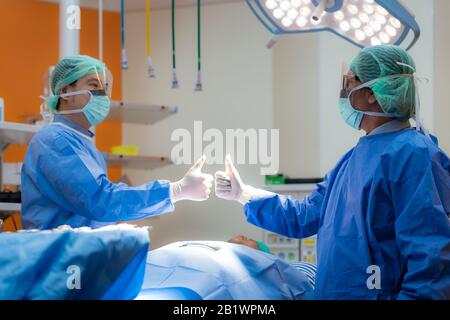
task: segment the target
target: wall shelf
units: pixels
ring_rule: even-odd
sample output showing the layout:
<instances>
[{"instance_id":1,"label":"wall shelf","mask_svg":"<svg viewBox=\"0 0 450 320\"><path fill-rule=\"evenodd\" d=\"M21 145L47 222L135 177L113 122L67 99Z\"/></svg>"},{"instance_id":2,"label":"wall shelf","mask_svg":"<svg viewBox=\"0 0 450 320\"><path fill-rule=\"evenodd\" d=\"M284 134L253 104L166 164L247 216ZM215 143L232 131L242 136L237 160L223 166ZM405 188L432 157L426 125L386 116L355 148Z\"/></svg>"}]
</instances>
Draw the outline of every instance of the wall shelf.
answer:
<instances>
[{"instance_id":1,"label":"wall shelf","mask_svg":"<svg viewBox=\"0 0 450 320\"><path fill-rule=\"evenodd\" d=\"M123 168L132 169L148 170L162 167L173 164L172 160L168 157L160 156L140 156L118 155L105 153L105 159L109 166L113 167L118 166L122 166Z\"/></svg>"},{"instance_id":2,"label":"wall shelf","mask_svg":"<svg viewBox=\"0 0 450 320\"><path fill-rule=\"evenodd\" d=\"M0 122L0 187L3 183L2 175L3 167L3 153L9 145L14 144L28 144L32 138L41 128L41 126L26 124L10 122Z\"/></svg>"},{"instance_id":3,"label":"wall shelf","mask_svg":"<svg viewBox=\"0 0 450 320\"><path fill-rule=\"evenodd\" d=\"M17 212L21 210L21 203L14 203L4 202L0 202L0 212L4 213L5 212Z\"/></svg>"},{"instance_id":4,"label":"wall shelf","mask_svg":"<svg viewBox=\"0 0 450 320\"><path fill-rule=\"evenodd\" d=\"M10 216L17 212L21 211L21 203L12 203L0 202L0 234L2 231L2 227L4 219L5 220Z\"/></svg>"},{"instance_id":5,"label":"wall shelf","mask_svg":"<svg viewBox=\"0 0 450 320\"><path fill-rule=\"evenodd\" d=\"M28 144L32 138L41 128L41 126L18 123L8 122L0 122L0 146L3 151L8 145L13 144Z\"/></svg>"},{"instance_id":6,"label":"wall shelf","mask_svg":"<svg viewBox=\"0 0 450 320\"><path fill-rule=\"evenodd\" d=\"M157 105L134 103L129 103L121 101L111 101L111 111L107 119L107 121L125 122L129 123L144 124L153 124L166 118L178 112L178 106L171 106Z\"/></svg>"}]
</instances>

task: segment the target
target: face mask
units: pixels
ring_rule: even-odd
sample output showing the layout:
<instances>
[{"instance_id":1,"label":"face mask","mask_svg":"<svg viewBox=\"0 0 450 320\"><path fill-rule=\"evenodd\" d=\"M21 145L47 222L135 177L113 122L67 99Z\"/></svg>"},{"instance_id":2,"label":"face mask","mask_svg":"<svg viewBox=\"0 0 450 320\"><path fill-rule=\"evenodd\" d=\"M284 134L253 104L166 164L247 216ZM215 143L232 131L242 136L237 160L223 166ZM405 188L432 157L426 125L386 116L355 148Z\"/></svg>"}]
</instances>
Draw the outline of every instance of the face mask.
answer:
<instances>
[{"instance_id":1,"label":"face mask","mask_svg":"<svg viewBox=\"0 0 450 320\"><path fill-rule=\"evenodd\" d=\"M395 118L399 115L395 115L377 112L360 111L355 109L351 104L350 98L352 93L367 87L368 88L379 80L382 79L403 77L404 76L413 76L409 75L397 74L399 75L392 75L380 78L375 79L355 87L347 94L343 94L341 89L341 97L339 101L339 109L342 119L350 126L357 130L360 130L361 123L364 115L374 116L376 117Z\"/></svg>"},{"instance_id":2,"label":"face mask","mask_svg":"<svg viewBox=\"0 0 450 320\"><path fill-rule=\"evenodd\" d=\"M110 111L110 98L106 95L102 94L105 92L102 90L84 90L60 95L60 97L64 97L82 94L89 94L90 96L89 101L84 108L73 110L69 110L56 112L56 114L70 114L83 113L91 125L95 126L102 122L108 115Z\"/></svg>"},{"instance_id":3,"label":"face mask","mask_svg":"<svg viewBox=\"0 0 450 320\"><path fill-rule=\"evenodd\" d=\"M350 126L357 130L359 130L363 117L363 113L354 109L351 105L349 98L340 98L339 103L339 108L340 114L343 120Z\"/></svg>"}]
</instances>

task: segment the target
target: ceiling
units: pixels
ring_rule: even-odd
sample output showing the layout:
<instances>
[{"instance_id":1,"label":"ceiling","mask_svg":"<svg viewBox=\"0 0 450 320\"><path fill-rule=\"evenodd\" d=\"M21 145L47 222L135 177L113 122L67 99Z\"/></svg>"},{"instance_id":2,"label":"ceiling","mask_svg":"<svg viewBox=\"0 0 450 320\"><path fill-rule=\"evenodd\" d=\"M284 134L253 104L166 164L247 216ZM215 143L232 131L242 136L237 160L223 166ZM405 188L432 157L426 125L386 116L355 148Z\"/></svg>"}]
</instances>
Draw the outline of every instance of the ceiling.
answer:
<instances>
[{"instance_id":1,"label":"ceiling","mask_svg":"<svg viewBox=\"0 0 450 320\"><path fill-rule=\"evenodd\" d=\"M146 6L146 0L125 0L125 11L128 12L144 11ZM103 0L103 5L105 10L110 11L120 11L120 0ZM161 9L170 8L171 4L171 0L151 0L152 9ZM246 0L200 0L203 5L219 4L221 3L242 2ZM79 0L81 7L96 8L98 7L98 0ZM175 3L177 7L183 7L192 6L196 4L198 0L176 0ZM40 1L56 3L61 2L58 0L38 0Z\"/></svg>"}]
</instances>

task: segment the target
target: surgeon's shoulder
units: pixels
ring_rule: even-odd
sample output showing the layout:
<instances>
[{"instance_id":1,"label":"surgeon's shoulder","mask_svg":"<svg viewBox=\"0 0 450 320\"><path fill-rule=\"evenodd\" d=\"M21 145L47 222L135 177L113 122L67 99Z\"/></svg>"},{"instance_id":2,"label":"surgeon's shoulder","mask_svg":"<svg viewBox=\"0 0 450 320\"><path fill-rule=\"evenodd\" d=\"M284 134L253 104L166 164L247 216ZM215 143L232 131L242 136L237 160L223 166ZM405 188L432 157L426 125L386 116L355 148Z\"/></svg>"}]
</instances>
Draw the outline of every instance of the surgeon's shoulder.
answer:
<instances>
[{"instance_id":1,"label":"surgeon's shoulder","mask_svg":"<svg viewBox=\"0 0 450 320\"><path fill-rule=\"evenodd\" d=\"M390 178L394 180L403 180L421 173L428 169L439 156L441 152L438 146L437 141L434 137L428 137L422 133L412 129L403 131L393 137L385 151L383 158L388 161L383 161L384 164L389 164L390 174Z\"/></svg>"},{"instance_id":2,"label":"surgeon's shoulder","mask_svg":"<svg viewBox=\"0 0 450 320\"><path fill-rule=\"evenodd\" d=\"M36 146L45 147L55 148L59 149L64 148L67 144L67 138L65 133L63 129L58 126L52 125L47 125L42 128L32 139L30 143L30 147Z\"/></svg>"},{"instance_id":3,"label":"surgeon's shoulder","mask_svg":"<svg viewBox=\"0 0 450 320\"><path fill-rule=\"evenodd\" d=\"M355 147L353 147L345 153L339 160L335 166L332 170L333 171L339 171L342 166L348 161L353 154L355 149Z\"/></svg>"},{"instance_id":4,"label":"surgeon's shoulder","mask_svg":"<svg viewBox=\"0 0 450 320\"><path fill-rule=\"evenodd\" d=\"M330 180L334 180L334 179L344 165L344 164L348 162L353 153L355 149L355 147L353 147L343 155L332 169L325 175L324 179L324 183L319 183L318 186L323 186L329 183Z\"/></svg>"}]
</instances>

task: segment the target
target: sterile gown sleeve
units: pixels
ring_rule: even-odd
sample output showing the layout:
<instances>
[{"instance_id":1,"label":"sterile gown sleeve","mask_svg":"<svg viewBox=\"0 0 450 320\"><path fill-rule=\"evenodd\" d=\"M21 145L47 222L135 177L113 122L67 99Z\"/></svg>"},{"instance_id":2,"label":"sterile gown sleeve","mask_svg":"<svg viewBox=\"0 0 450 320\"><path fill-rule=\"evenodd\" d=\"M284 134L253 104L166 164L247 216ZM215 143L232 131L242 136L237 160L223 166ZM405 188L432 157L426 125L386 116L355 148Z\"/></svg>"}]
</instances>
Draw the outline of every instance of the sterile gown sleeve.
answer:
<instances>
[{"instance_id":1,"label":"sterile gown sleeve","mask_svg":"<svg viewBox=\"0 0 450 320\"><path fill-rule=\"evenodd\" d=\"M248 222L257 226L273 232L293 238L303 238L311 236L318 232L320 216L323 201L327 188L327 180L317 185L316 190L302 200L293 199L289 196L275 194L271 196L259 199L249 201L244 207L244 212Z\"/></svg>"},{"instance_id":2,"label":"sterile gown sleeve","mask_svg":"<svg viewBox=\"0 0 450 320\"><path fill-rule=\"evenodd\" d=\"M52 146L47 152L41 154L37 159L37 163L40 173L35 184L46 189L46 195L65 209L78 215L102 222L114 222L134 220L166 212L173 211L173 205L170 199L169 181L156 181L135 187L131 187L123 183L113 183L109 180L105 171L92 154L93 150L88 150L61 135L57 135L54 139Z\"/></svg>"},{"instance_id":3,"label":"sterile gown sleeve","mask_svg":"<svg viewBox=\"0 0 450 320\"><path fill-rule=\"evenodd\" d=\"M352 147L340 160L337 164L325 177L324 181L318 184L315 190L309 195L302 200L293 199L293 197L274 194L273 196L255 199L248 202L244 207L244 212L248 222L264 229L292 238L305 238L317 234L320 226L320 222L321 214L327 192L344 163L346 163L354 150Z\"/></svg>"},{"instance_id":4,"label":"sterile gown sleeve","mask_svg":"<svg viewBox=\"0 0 450 320\"><path fill-rule=\"evenodd\" d=\"M450 167L448 162L443 166L440 160L447 158L439 154L435 158L427 161L428 163L423 170L391 185L394 208L397 216L395 224L396 240L401 256L405 260L406 268L399 294L397 299L450 299L450 224L448 217L450 210ZM410 156L409 163L415 163L425 162Z\"/></svg>"}]
</instances>

